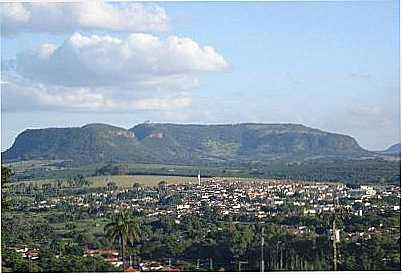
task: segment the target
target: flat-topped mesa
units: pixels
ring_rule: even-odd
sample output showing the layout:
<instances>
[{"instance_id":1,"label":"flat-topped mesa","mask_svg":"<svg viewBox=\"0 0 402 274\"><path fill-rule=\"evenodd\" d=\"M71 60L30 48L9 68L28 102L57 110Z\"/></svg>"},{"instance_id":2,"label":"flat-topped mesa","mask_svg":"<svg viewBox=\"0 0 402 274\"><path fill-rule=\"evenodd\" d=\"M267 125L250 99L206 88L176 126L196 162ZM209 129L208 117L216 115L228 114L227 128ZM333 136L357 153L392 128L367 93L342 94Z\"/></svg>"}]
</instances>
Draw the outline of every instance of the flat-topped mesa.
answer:
<instances>
[{"instance_id":1,"label":"flat-topped mesa","mask_svg":"<svg viewBox=\"0 0 402 274\"><path fill-rule=\"evenodd\" d=\"M297 124L253 124L249 123L226 125L201 125L189 124L187 125L154 123L156 124L140 124L130 129L141 140L156 139L152 138L156 133L163 137L167 146L169 141L178 145L183 145L191 147L195 150L198 149L210 149L212 145L207 145L213 143L215 147L220 145L224 147L230 145L237 147L237 152L246 153L284 153L307 152L326 153L330 152L337 153L359 153L364 151L352 137L345 135L331 133Z\"/></svg>"},{"instance_id":2,"label":"flat-topped mesa","mask_svg":"<svg viewBox=\"0 0 402 274\"><path fill-rule=\"evenodd\" d=\"M263 161L278 159L301 159L311 157L349 157L367 154L351 136L331 133L297 124L267 124L251 123L208 125L159 123L146 123L137 125L129 130L105 124L89 124L82 127L62 128L32 129L22 132L16 139L12 147L1 154L4 160L58 159L63 160L70 160L82 164L87 164L110 161L115 162L168 163L197 164L208 162L236 161L234 162Z\"/></svg>"},{"instance_id":3,"label":"flat-topped mesa","mask_svg":"<svg viewBox=\"0 0 402 274\"><path fill-rule=\"evenodd\" d=\"M55 160L53 159L68 160L72 160L75 162L84 164L101 162L106 161L127 161L132 159L126 157L126 150L132 150L130 155L138 155L136 151L141 152L141 146L134 133L122 128L112 126L103 124L90 124L82 127L60 128L32 129L28 129L18 135L12 147L2 154L3 160L21 160L42 159Z\"/></svg>"}]
</instances>

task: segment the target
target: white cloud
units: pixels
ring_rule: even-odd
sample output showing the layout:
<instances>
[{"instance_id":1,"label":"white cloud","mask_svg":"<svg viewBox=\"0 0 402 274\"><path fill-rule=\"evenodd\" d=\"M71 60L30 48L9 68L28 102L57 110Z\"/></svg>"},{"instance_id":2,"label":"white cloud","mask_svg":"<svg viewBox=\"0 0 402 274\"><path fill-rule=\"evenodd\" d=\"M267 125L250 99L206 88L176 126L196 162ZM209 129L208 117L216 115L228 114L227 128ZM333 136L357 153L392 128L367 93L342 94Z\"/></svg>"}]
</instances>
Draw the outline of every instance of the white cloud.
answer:
<instances>
[{"instance_id":1,"label":"white cloud","mask_svg":"<svg viewBox=\"0 0 402 274\"><path fill-rule=\"evenodd\" d=\"M203 73L222 71L228 67L226 60L210 46L200 45L191 39L172 36L162 39L151 34L133 33L119 37L112 35L84 35L76 32L59 44L43 44L35 49L18 53L15 59L2 61L2 111L19 111L54 110L63 112L88 111L115 112L128 112L141 110L164 111L174 112L178 109L188 108L192 102L190 92L199 86L198 76ZM9 32L15 32L27 30L57 32L62 25L68 29L81 28L102 28L103 22L109 22L108 26L114 30L126 30L127 25L122 25L113 21L117 11L129 17L134 11L138 13L146 8L140 4L128 4L113 6L91 0L90 4L76 3L72 4L50 3L21 3L11 4L2 10L3 27ZM90 17L79 17L88 7L93 7ZM44 23L35 20L45 8ZM145 20L145 13L133 20ZM156 6L152 6L154 11L163 12ZM140 24L136 24L133 28L137 28ZM60 22L55 23L60 17Z\"/></svg>"},{"instance_id":2,"label":"white cloud","mask_svg":"<svg viewBox=\"0 0 402 274\"><path fill-rule=\"evenodd\" d=\"M76 111L85 112L89 111L108 112L126 112L142 110L156 110L161 111L170 110L175 110L187 107L191 105L191 98L185 94L171 94L163 96L149 97L137 96L121 97L118 91L101 88L65 87L49 85L45 85L29 81L18 79L13 79L6 82L2 83L2 111L41 111L45 110L68 111Z\"/></svg>"},{"instance_id":3,"label":"white cloud","mask_svg":"<svg viewBox=\"0 0 402 274\"><path fill-rule=\"evenodd\" d=\"M221 71L228 67L226 60L210 46L201 46L189 38L182 38L171 36L164 40L149 34L138 33L129 35L125 39L121 39L109 36L84 36L76 32L61 45L43 45L37 50L22 53L17 56L17 71L24 77L42 82L66 86L113 86L117 85L124 86L162 84L168 84L177 83L183 87L192 87L197 85L198 80L194 78L194 74L202 72Z\"/></svg>"},{"instance_id":4,"label":"white cloud","mask_svg":"<svg viewBox=\"0 0 402 274\"><path fill-rule=\"evenodd\" d=\"M3 35L11 35L22 32L70 33L79 30L103 30L121 32L159 32L167 30L169 21L168 15L164 9L154 4L128 3L111 4L96 0L90 0L74 3L52 3L46 2L24 3L0 3L1 30Z\"/></svg>"}]
</instances>

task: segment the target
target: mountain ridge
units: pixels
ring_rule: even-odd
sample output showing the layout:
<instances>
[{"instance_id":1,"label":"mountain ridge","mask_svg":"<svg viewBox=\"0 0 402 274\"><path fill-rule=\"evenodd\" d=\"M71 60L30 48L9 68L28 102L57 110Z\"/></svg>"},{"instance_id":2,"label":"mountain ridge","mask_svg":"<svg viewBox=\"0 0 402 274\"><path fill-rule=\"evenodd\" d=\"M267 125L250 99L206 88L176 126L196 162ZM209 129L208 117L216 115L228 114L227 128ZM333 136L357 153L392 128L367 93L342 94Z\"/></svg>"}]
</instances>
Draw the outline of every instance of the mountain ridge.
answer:
<instances>
[{"instance_id":1,"label":"mountain ridge","mask_svg":"<svg viewBox=\"0 0 402 274\"><path fill-rule=\"evenodd\" d=\"M27 129L18 135L13 145L2 154L2 158L6 161L40 159L50 159L71 160L80 164L104 162L166 163L179 163L202 164L209 163L262 161L302 159L312 157L353 157L368 156L370 152L362 148L354 138L347 135L327 132L322 130L308 127L301 124L281 123L270 124L266 123L208 124L141 123L128 129L100 123L95 123L77 127L33 129Z\"/></svg>"},{"instance_id":2,"label":"mountain ridge","mask_svg":"<svg viewBox=\"0 0 402 274\"><path fill-rule=\"evenodd\" d=\"M401 143L399 143L389 146L386 150L382 151L382 153L387 154L400 154L401 152Z\"/></svg>"}]
</instances>

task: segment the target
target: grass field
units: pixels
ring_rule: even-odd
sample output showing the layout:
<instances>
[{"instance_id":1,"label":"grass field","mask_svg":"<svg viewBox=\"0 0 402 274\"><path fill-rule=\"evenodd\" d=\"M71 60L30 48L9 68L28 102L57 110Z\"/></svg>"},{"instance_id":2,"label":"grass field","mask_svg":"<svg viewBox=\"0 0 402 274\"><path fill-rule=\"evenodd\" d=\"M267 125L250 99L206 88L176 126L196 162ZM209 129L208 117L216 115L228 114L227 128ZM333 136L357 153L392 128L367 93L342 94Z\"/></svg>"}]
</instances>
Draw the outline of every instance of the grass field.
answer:
<instances>
[{"instance_id":1,"label":"grass field","mask_svg":"<svg viewBox=\"0 0 402 274\"><path fill-rule=\"evenodd\" d=\"M169 184L177 184L193 182L197 182L198 179L196 177L174 176L145 175L114 175L112 176L98 176L86 177L87 181L88 180L94 183L90 187L101 187L106 186L107 183L111 181L116 183L120 187L130 187L136 182L142 185L149 186L156 186L161 181L165 181ZM17 182L16 184L28 184L32 182L40 184L47 183L56 183L56 179L46 179L42 180L33 180Z\"/></svg>"},{"instance_id":2,"label":"grass field","mask_svg":"<svg viewBox=\"0 0 402 274\"><path fill-rule=\"evenodd\" d=\"M61 169L54 166L52 165L62 162L61 160L29 160L27 161L20 161L8 163L5 163L4 166L11 168L14 172L18 173L21 172L25 172L31 170L42 168L49 170L57 170Z\"/></svg>"},{"instance_id":3,"label":"grass field","mask_svg":"<svg viewBox=\"0 0 402 274\"><path fill-rule=\"evenodd\" d=\"M107 185L107 183L111 181L116 183L118 187L129 188L135 183L146 186L157 186L160 181L165 181L169 184L177 184L196 183L199 179L196 177L179 176L159 175L113 175L109 176L94 176L86 177L86 179L92 182L91 188L99 187L103 187ZM265 181L270 179L245 178L241 177L214 177L216 178L233 180L237 180L245 182L250 181ZM38 180L20 181L15 184L24 184L35 183L39 184L48 183L56 183L57 180L53 179L41 179L43 180ZM340 183L334 182L325 182L331 184L338 184ZM202 178L201 181L206 180Z\"/></svg>"},{"instance_id":4,"label":"grass field","mask_svg":"<svg viewBox=\"0 0 402 274\"><path fill-rule=\"evenodd\" d=\"M148 175L116 175L114 176L102 176L88 177L87 179L92 182L94 182L92 186L97 187L106 186L107 182L111 181L115 182L119 186L126 187L130 187L136 182L142 185L151 186L155 186L161 181L165 181L169 184L197 182L197 177L170 176Z\"/></svg>"}]
</instances>

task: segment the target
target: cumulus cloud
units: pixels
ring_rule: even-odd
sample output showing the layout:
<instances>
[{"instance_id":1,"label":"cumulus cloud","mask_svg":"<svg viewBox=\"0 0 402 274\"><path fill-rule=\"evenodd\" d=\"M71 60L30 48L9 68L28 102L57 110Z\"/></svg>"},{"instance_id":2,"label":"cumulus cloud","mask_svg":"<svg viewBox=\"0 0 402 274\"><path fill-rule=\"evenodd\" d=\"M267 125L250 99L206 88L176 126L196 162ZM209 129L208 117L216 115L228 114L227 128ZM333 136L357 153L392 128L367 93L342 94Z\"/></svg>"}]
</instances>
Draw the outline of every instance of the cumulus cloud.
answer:
<instances>
[{"instance_id":1,"label":"cumulus cloud","mask_svg":"<svg viewBox=\"0 0 402 274\"><path fill-rule=\"evenodd\" d=\"M1 30L3 35L11 35L21 32L69 33L78 30L103 30L121 32L159 32L167 30L169 21L168 15L164 9L154 4L128 3L111 4L98 0L91 0L73 3L52 3L46 2L24 3L0 3Z\"/></svg>"},{"instance_id":2,"label":"cumulus cloud","mask_svg":"<svg viewBox=\"0 0 402 274\"><path fill-rule=\"evenodd\" d=\"M114 89L110 90L103 88L71 87L66 87L50 85L45 85L20 79L13 79L6 82L2 83L2 110L11 112L16 111L41 111L45 110L60 111L76 111L83 112L90 111L113 112L126 112L142 110L156 110L163 111L174 110L187 107L191 104L191 98L184 94L170 94L162 96L157 96L145 97L133 95L129 97L123 97L119 96L119 91Z\"/></svg>"},{"instance_id":3,"label":"cumulus cloud","mask_svg":"<svg viewBox=\"0 0 402 274\"><path fill-rule=\"evenodd\" d=\"M137 84L150 85L154 83L165 83L180 82L187 86L197 85L197 80L193 78L195 73L225 70L229 66L224 58L209 46L201 46L191 39L171 36L164 40L149 34L138 33L128 35L124 40L110 36L84 36L76 32L61 45L45 44L35 50L19 54L16 61L17 71L24 77L42 82L67 86L91 86L128 85Z\"/></svg>"},{"instance_id":4,"label":"cumulus cloud","mask_svg":"<svg viewBox=\"0 0 402 274\"><path fill-rule=\"evenodd\" d=\"M2 74L2 111L41 110L76 111L126 112L138 110L149 110L170 111L191 106L191 92L199 86L199 74L222 71L228 67L226 60L212 47L199 44L191 39L172 36L162 39L151 34L133 33L120 37L112 35L84 35L76 32L59 44L43 44L35 49L18 53L15 59L3 60L1 66ZM26 9L30 4L18 4L7 10L15 20L23 22L32 20L35 9ZM66 13L58 9L54 9L58 17ZM52 3L41 8L47 8L60 3ZM71 11L72 6L66 8Z\"/></svg>"}]
</instances>

